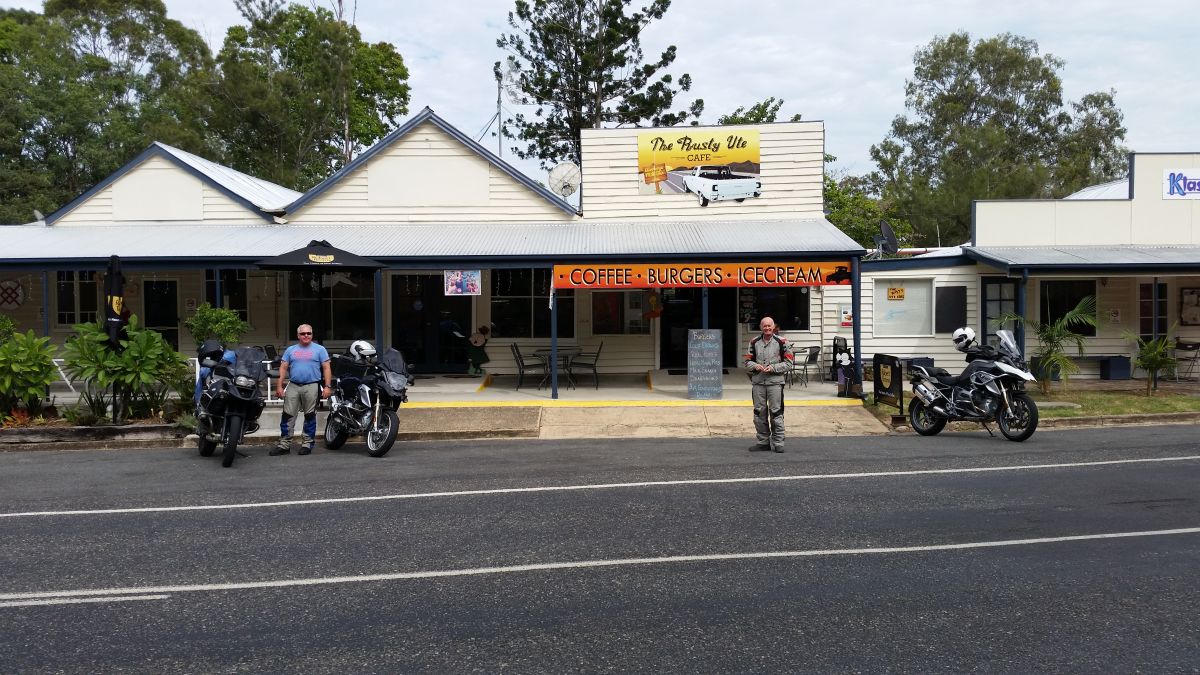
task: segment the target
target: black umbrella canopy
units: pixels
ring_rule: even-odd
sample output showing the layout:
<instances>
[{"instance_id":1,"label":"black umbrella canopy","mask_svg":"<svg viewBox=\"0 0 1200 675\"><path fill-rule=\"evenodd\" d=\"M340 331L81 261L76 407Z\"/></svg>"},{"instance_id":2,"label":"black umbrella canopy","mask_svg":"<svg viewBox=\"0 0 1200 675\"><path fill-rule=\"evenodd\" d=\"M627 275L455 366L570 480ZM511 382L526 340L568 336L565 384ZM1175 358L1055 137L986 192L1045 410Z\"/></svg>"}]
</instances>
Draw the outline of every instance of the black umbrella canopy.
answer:
<instances>
[{"instance_id":1,"label":"black umbrella canopy","mask_svg":"<svg viewBox=\"0 0 1200 675\"><path fill-rule=\"evenodd\" d=\"M125 325L124 314L124 301L123 296L125 280L121 270L120 256L112 255L106 269L104 284L105 302L105 327L111 344L118 345Z\"/></svg>"},{"instance_id":2,"label":"black umbrella canopy","mask_svg":"<svg viewBox=\"0 0 1200 675\"><path fill-rule=\"evenodd\" d=\"M363 269L378 269L384 267L381 263L334 247L324 240L312 240L306 247L259 261L255 264L261 269L300 270L316 270L324 268Z\"/></svg>"}]
</instances>

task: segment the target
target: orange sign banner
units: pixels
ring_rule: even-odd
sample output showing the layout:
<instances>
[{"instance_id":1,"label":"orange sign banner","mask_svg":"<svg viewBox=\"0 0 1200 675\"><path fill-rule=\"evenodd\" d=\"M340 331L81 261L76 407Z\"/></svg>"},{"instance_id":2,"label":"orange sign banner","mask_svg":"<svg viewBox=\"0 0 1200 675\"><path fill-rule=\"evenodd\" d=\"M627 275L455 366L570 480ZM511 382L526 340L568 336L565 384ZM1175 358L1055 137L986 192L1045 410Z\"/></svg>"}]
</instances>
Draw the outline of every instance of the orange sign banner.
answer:
<instances>
[{"instance_id":1,"label":"orange sign banner","mask_svg":"<svg viewBox=\"0 0 1200 675\"><path fill-rule=\"evenodd\" d=\"M851 283L850 262L839 262L810 263L796 262L766 263L746 263L638 264L558 265L553 266L553 283L555 289L627 289L701 287L774 287L847 285Z\"/></svg>"}]
</instances>

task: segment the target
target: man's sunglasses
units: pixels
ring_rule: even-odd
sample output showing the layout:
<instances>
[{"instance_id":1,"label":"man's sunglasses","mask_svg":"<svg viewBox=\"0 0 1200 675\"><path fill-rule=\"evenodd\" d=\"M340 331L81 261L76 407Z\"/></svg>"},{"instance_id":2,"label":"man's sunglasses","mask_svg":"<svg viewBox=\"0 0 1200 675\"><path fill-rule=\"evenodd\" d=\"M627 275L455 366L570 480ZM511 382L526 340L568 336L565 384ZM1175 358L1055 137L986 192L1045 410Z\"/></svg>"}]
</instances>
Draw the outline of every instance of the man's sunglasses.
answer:
<instances>
[{"instance_id":1,"label":"man's sunglasses","mask_svg":"<svg viewBox=\"0 0 1200 675\"><path fill-rule=\"evenodd\" d=\"M313 334L310 332L301 332L297 334L299 335L297 336L308 336Z\"/></svg>"}]
</instances>

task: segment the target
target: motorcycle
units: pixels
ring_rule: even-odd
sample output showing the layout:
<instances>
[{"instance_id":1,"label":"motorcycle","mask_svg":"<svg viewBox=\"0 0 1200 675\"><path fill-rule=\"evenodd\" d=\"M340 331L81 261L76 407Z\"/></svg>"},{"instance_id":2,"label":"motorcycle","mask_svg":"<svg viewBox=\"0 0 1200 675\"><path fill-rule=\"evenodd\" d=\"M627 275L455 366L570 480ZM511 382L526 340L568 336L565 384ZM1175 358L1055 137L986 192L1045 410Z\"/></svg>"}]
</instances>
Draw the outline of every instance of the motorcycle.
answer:
<instances>
[{"instance_id":1,"label":"motorcycle","mask_svg":"<svg viewBox=\"0 0 1200 675\"><path fill-rule=\"evenodd\" d=\"M350 435L365 435L370 457L384 457L394 444L398 430L398 417L397 410L402 403L407 402L407 389L411 384L407 366L400 352L390 347L376 358L360 362L341 354L331 357L334 380L329 401L330 408L324 432L324 445L327 449L336 450L345 444Z\"/></svg>"},{"instance_id":2,"label":"motorcycle","mask_svg":"<svg viewBox=\"0 0 1200 675\"><path fill-rule=\"evenodd\" d=\"M1001 329L997 334L999 347L984 346L972 347L968 354L973 359L959 376L952 375L942 368L913 366L910 378L914 395L909 412L909 420L916 433L930 437L942 431L948 421L971 421L980 423L991 434L988 422L994 420L1005 438L1018 443L1029 438L1038 426L1038 408L1025 390L1026 384L1036 381L1022 358L1011 331Z\"/></svg>"},{"instance_id":3,"label":"motorcycle","mask_svg":"<svg viewBox=\"0 0 1200 675\"><path fill-rule=\"evenodd\" d=\"M215 349L210 341L198 348L199 364L210 370L201 383L201 392L196 411L199 454L205 457L213 455L218 444L223 448L222 467L231 467L238 452L237 448L248 433L252 433L259 428L258 420L265 406L265 398L260 386L268 374L263 364L266 354L258 347L242 347L237 350L235 362L231 364L221 360L222 351L218 344Z\"/></svg>"}]
</instances>

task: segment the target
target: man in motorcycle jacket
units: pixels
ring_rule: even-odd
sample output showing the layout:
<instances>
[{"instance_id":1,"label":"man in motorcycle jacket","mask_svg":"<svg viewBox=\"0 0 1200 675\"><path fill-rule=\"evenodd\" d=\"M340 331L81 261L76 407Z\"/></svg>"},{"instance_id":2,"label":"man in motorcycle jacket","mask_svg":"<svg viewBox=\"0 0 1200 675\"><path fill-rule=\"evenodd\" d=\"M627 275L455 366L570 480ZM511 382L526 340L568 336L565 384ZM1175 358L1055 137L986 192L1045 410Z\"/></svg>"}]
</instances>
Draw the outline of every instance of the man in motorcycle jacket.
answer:
<instances>
[{"instance_id":1,"label":"man in motorcycle jacket","mask_svg":"<svg viewBox=\"0 0 1200 675\"><path fill-rule=\"evenodd\" d=\"M744 368L752 381L752 397L756 435L756 444L750 447L749 451L760 451L773 450L778 453L784 452L785 433L784 422L784 402L783 391L788 371L794 367L793 349L787 340L777 335L777 327L772 317L766 316L761 320L760 327L762 334L749 342L744 359Z\"/></svg>"}]
</instances>

